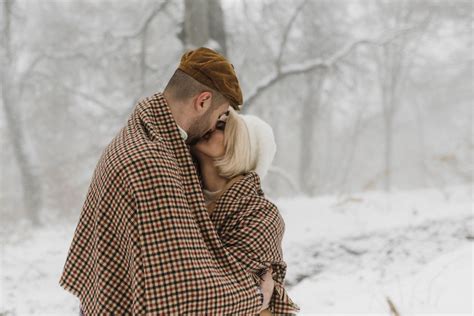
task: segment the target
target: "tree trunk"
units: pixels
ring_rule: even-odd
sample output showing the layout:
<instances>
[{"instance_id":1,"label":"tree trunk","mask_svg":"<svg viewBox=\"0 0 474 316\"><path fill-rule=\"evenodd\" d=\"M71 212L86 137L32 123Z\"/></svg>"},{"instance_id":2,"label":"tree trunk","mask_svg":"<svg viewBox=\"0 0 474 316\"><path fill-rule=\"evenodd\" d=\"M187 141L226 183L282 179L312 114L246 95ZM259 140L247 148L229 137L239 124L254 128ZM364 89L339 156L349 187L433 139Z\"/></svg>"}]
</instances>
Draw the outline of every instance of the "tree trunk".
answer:
<instances>
[{"instance_id":1,"label":"tree trunk","mask_svg":"<svg viewBox=\"0 0 474 316\"><path fill-rule=\"evenodd\" d=\"M315 128L317 115L319 114L321 103L321 88L326 74L326 70L321 70L313 74L307 75L310 77L307 82L309 87L303 106L301 122L300 137L301 142L299 171L301 188L304 193L310 196L314 195L316 191L317 169L317 165L315 155L317 142ZM313 79L315 75L317 79Z\"/></svg>"},{"instance_id":2,"label":"tree trunk","mask_svg":"<svg viewBox=\"0 0 474 316\"><path fill-rule=\"evenodd\" d=\"M11 65L15 63L11 49L11 22L13 1L9 0L3 1L3 43L5 59L2 68L2 82L1 86L3 107L8 134L14 157L17 163L20 176L20 182L22 186L23 204L27 216L34 225L40 225L40 218L39 213L41 209L42 205L41 184L26 149L26 145L21 117L18 108L14 102L20 99L18 85L14 81L16 76Z\"/></svg>"},{"instance_id":3,"label":"tree trunk","mask_svg":"<svg viewBox=\"0 0 474 316\"><path fill-rule=\"evenodd\" d=\"M185 0L185 14L183 30L183 43L186 48L195 48L203 46L211 48L219 52L225 56L227 56L226 37L223 13L220 0Z\"/></svg>"}]
</instances>

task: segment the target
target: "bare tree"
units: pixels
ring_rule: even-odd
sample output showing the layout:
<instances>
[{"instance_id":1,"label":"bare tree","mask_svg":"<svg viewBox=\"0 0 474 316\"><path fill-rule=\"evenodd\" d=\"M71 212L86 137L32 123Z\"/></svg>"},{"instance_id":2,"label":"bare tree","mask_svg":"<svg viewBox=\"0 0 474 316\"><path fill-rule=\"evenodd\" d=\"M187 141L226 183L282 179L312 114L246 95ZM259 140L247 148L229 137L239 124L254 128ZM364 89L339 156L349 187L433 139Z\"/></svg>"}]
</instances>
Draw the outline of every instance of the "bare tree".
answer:
<instances>
[{"instance_id":1,"label":"bare tree","mask_svg":"<svg viewBox=\"0 0 474 316\"><path fill-rule=\"evenodd\" d=\"M426 28L430 21L431 16L429 10L420 22L413 7L406 1L391 1L386 3L380 2L379 5L382 12L379 16L385 29L390 29L389 24L393 24L395 29L399 30L408 27L409 31L402 34L392 41L385 43L375 50L378 78L380 83L381 95L382 114L384 125L384 137L385 141L384 160L385 164L383 172L384 176L384 188L388 193L391 189L392 183L393 135L393 123L397 110L400 105L400 98L403 92L403 83L407 80L412 66L413 54L413 45L417 46L417 41Z\"/></svg>"},{"instance_id":2,"label":"bare tree","mask_svg":"<svg viewBox=\"0 0 474 316\"><path fill-rule=\"evenodd\" d=\"M147 76L150 71L155 73L156 69L151 66L148 61L148 51L150 44L150 34L152 27L154 21L158 18L159 14L163 12L167 7L170 3L170 0L166 0L158 4L154 4L147 15L144 18L141 24L138 29L129 34L123 35L111 35L120 42L132 40L138 40L139 42L140 48L138 53L139 67L138 71L140 80L139 83L140 93L142 93L146 90ZM137 99L136 98L133 102L134 105L136 103Z\"/></svg>"},{"instance_id":3,"label":"bare tree","mask_svg":"<svg viewBox=\"0 0 474 316\"><path fill-rule=\"evenodd\" d=\"M39 176L37 167L32 160L32 156L28 154L28 151L24 126L19 107L20 101L22 97L21 93L25 78L14 71L17 63L17 52L13 52L12 39L14 0L3 0L3 27L2 46L4 55L1 74L1 86L3 109L5 116L8 132L8 136L19 171L22 188L23 202L24 208L28 218L35 225L41 225L39 214L43 204L41 182Z\"/></svg>"},{"instance_id":4,"label":"bare tree","mask_svg":"<svg viewBox=\"0 0 474 316\"><path fill-rule=\"evenodd\" d=\"M310 196L315 194L317 187L317 183L318 173L316 168L317 164L316 150L317 144L316 123L317 115L321 113L322 101L322 87L326 78L328 71L326 68L322 68L318 71L315 71L315 73L306 75L308 87L306 97L302 105L301 123L300 132L301 147L299 169L299 177L302 189L304 193Z\"/></svg>"}]
</instances>

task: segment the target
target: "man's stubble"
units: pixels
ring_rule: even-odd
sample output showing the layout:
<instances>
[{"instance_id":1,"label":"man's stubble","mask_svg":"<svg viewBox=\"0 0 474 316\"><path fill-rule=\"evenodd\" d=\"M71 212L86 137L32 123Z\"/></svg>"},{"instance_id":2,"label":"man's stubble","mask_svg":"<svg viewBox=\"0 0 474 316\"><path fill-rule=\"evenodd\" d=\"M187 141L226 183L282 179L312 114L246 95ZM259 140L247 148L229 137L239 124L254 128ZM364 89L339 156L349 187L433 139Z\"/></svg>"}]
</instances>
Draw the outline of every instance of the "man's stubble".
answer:
<instances>
[{"instance_id":1,"label":"man's stubble","mask_svg":"<svg viewBox=\"0 0 474 316\"><path fill-rule=\"evenodd\" d=\"M196 119L191 125L188 132L188 137L186 143L191 146L196 144L211 128L212 130L211 121L211 117L214 110L212 105L202 116Z\"/></svg>"}]
</instances>

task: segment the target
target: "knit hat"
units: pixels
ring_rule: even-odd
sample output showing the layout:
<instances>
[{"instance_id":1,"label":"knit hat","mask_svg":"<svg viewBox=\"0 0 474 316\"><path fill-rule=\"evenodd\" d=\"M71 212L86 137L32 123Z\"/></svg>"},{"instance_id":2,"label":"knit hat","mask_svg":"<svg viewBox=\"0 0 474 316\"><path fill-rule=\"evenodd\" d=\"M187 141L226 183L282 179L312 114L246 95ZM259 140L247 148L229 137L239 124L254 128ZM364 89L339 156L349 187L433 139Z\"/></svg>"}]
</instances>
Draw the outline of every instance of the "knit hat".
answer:
<instances>
[{"instance_id":1,"label":"knit hat","mask_svg":"<svg viewBox=\"0 0 474 316\"><path fill-rule=\"evenodd\" d=\"M257 117L252 115L239 115L243 120L247 128L250 140L250 158L252 163L256 162L256 166L255 171L262 180L267 173L271 165L276 153L276 144L272 128L268 123Z\"/></svg>"}]
</instances>

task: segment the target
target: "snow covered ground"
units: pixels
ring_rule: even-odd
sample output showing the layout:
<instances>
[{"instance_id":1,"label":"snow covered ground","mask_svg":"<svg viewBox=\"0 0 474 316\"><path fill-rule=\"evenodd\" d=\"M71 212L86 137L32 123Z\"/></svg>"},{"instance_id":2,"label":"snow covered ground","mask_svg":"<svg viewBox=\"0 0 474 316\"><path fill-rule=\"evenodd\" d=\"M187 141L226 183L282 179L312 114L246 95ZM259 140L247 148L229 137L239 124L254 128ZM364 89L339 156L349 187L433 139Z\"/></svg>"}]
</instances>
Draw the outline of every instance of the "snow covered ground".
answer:
<instances>
[{"instance_id":1,"label":"snow covered ground","mask_svg":"<svg viewBox=\"0 0 474 316\"><path fill-rule=\"evenodd\" d=\"M473 260L474 220L471 186L457 186L440 191L433 189L393 192L390 196L380 192L356 194L338 199L333 196L321 197L317 199L305 199L279 200L278 204L286 223L284 246L284 255L288 265L287 282L291 285L289 293L302 308L302 314L362 314L389 315L388 296L401 315L436 314L461 314L472 315L473 289Z\"/></svg>"},{"instance_id":2,"label":"snow covered ground","mask_svg":"<svg viewBox=\"0 0 474 316\"><path fill-rule=\"evenodd\" d=\"M287 284L290 295L302 308L301 315L350 315L390 315L387 297L402 315L472 315L473 281L473 243L474 239L472 203L472 186L447 187L442 191L432 189L392 192L391 196L380 192L370 192L341 197L327 196L311 199L305 198L281 199L276 202L285 220L284 256L288 265ZM0 315L78 315L77 299L59 287L58 282L72 237L76 223L50 226L35 230L27 230L21 223L14 227L2 227L2 252L0 302Z\"/></svg>"}]
</instances>

